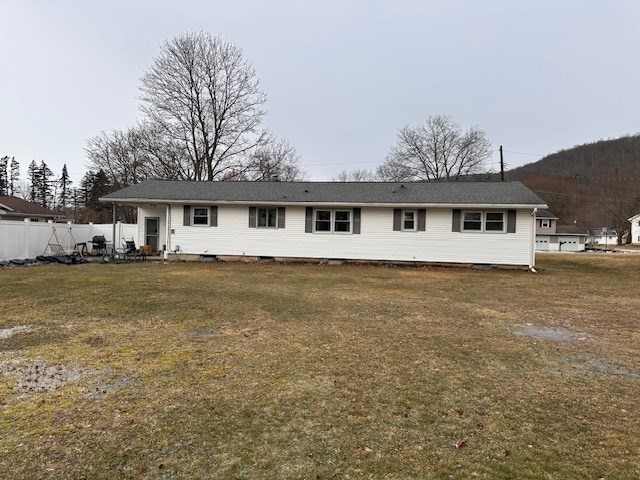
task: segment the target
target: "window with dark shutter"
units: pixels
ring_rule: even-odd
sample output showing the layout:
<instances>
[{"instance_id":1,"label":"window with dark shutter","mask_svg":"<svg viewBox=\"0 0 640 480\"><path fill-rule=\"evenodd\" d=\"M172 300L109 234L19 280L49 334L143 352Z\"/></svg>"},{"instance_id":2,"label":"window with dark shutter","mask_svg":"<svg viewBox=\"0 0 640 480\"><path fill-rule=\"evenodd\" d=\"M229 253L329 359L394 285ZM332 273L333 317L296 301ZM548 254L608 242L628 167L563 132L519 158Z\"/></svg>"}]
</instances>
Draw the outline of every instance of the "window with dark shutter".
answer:
<instances>
[{"instance_id":1,"label":"window with dark shutter","mask_svg":"<svg viewBox=\"0 0 640 480\"><path fill-rule=\"evenodd\" d=\"M248 224L249 228L256 228L256 207L249 207L248 214L249 212L248 219Z\"/></svg>"},{"instance_id":2,"label":"window with dark shutter","mask_svg":"<svg viewBox=\"0 0 640 480\"><path fill-rule=\"evenodd\" d=\"M217 227L218 223L218 207L216 206L211 206L210 209L210 226L213 227Z\"/></svg>"},{"instance_id":3,"label":"window with dark shutter","mask_svg":"<svg viewBox=\"0 0 640 480\"><path fill-rule=\"evenodd\" d=\"M516 210L508 210L507 215L507 233L516 233Z\"/></svg>"},{"instance_id":4,"label":"window with dark shutter","mask_svg":"<svg viewBox=\"0 0 640 480\"><path fill-rule=\"evenodd\" d=\"M360 234L361 232L361 208L354 208L353 211L353 229L352 233L355 234Z\"/></svg>"},{"instance_id":5,"label":"window with dark shutter","mask_svg":"<svg viewBox=\"0 0 640 480\"><path fill-rule=\"evenodd\" d=\"M285 207L278 207L277 212L278 217L277 224L277 228L285 228L285 223L286 211Z\"/></svg>"},{"instance_id":6,"label":"window with dark shutter","mask_svg":"<svg viewBox=\"0 0 640 480\"><path fill-rule=\"evenodd\" d=\"M188 205L184 205L183 212L183 226L189 226L191 222L191 207Z\"/></svg>"},{"instance_id":7,"label":"window with dark shutter","mask_svg":"<svg viewBox=\"0 0 640 480\"><path fill-rule=\"evenodd\" d=\"M460 232L461 224L461 210L459 209L453 209L452 212L452 232Z\"/></svg>"},{"instance_id":8,"label":"window with dark shutter","mask_svg":"<svg viewBox=\"0 0 640 480\"><path fill-rule=\"evenodd\" d=\"M313 231L313 208L311 207L306 207L305 214L305 233L312 233Z\"/></svg>"},{"instance_id":9,"label":"window with dark shutter","mask_svg":"<svg viewBox=\"0 0 640 480\"><path fill-rule=\"evenodd\" d=\"M401 228L402 220L402 210L400 209L393 209L393 230L395 231L399 231L403 228Z\"/></svg>"},{"instance_id":10,"label":"window with dark shutter","mask_svg":"<svg viewBox=\"0 0 640 480\"><path fill-rule=\"evenodd\" d=\"M417 230L420 231L426 231L426 209L419 209L418 212L418 221Z\"/></svg>"}]
</instances>

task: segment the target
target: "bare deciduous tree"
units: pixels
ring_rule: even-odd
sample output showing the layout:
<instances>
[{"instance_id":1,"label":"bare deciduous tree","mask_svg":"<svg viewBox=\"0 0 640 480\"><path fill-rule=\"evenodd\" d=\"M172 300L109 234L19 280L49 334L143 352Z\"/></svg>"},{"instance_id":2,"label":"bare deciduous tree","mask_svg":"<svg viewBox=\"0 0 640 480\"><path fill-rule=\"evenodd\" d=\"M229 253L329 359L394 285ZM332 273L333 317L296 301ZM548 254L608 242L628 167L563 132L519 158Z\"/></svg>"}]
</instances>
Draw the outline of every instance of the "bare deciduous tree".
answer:
<instances>
[{"instance_id":1,"label":"bare deciduous tree","mask_svg":"<svg viewBox=\"0 0 640 480\"><path fill-rule=\"evenodd\" d=\"M637 213L640 206L640 193L637 187L637 175L621 174L617 168L609 174L601 177L598 186L599 200L598 205L603 215L603 222L606 226L613 227L617 234L617 243L622 245L625 234L628 240L630 240L629 231L629 223L628 219ZM637 172L640 173L640 169L636 169Z\"/></svg>"},{"instance_id":2,"label":"bare deciduous tree","mask_svg":"<svg viewBox=\"0 0 640 480\"><path fill-rule=\"evenodd\" d=\"M260 143L258 129L264 113L262 108L266 98L260 88L253 68L248 64L239 48L207 33L200 32L183 34L165 43L160 54L142 78L142 110L151 124L170 142L182 148L191 165L182 172L195 180L213 180L236 168L249 151Z\"/></svg>"},{"instance_id":3,"label":"bare deciduous tree","mask_svg":"<svg viewBox=\"0 0 640 480\"><path fill-rule=\"evenodd\" d=\"M141 147L140 134L138 129L134 127L125 131L115 130L109 133L103 132L87 141L86 153L89 160L89 170L104 171L111 182L116 183L123 187L138 183L146 178L146 157Z\"/></svg>"},{"instance_id":4,"label":"bare deciduous tree","mask_svg":"<svg viewBox=\"0 0 640 480\"><path fill-rule=\"evenodd\" d=\"M429 117L425 124L414 127L406 126L399 131L396 145L392 148L385 161L377 170L378 176L384 180L393 181L457 180L460 176L485 172L485 161L491 157L491 146L485 132L474 126L465 131L449 117L439 115Z\"/></svg>"},{"instance_id":5,"label":"bare deciduous tree","mask_svg":"<svg viewBox=\"0 0 640 480\"><path fill-rule=\"evenodd\" d=\"M274 180L283 181L297 181L305 179L305 173L300 165L299 156L294 147L290 145L288 141L284 139L279 139L269 132L264 132L262 136L263 140L255 149L250 156L248 160L247 167L244 177L247 180L262 181L270 181Z\"/></svg>"},{"instance_id":6,"label":"bare deciduous tree","mask_svg":"<svg viewBox=\"0 0 640 480\"><path fill-rule=\"evenodd\" d=\"M373 171L365 169L356 169L352 170L344 170L339 173L336 177L331 180L341 182L372 182L378 180L377 175Z\"/></svg>"}]
</instances>

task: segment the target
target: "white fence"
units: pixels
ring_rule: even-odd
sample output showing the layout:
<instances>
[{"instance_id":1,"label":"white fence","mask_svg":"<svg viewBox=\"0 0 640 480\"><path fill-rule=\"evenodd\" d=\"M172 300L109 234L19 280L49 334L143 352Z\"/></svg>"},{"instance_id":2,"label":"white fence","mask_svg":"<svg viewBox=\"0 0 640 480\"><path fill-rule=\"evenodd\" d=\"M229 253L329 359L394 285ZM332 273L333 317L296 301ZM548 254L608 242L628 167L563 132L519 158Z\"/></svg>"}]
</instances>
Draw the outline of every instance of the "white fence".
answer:
<instances>
[{"instance_id":1,"label":"white fence","mask_svg":"<svg viewBox=\"0 0 640 480\"><path fill-rule=\"evenodd\" d=\"M92 249L91 239L97 235L103 235L109 244L113 244L113 224L92 224L52 223L21 221L0 221L0 261L4 260L34 258L47 252L48 243L56 243L60 245L70 254L75 244L86 243L88 251ZM123 237L129 239L137 239L137 224L124 224L116 222L116 248L121 248L123 243ZM52 237L54 230L57 241Z\"/></svg>"}]
</instances>

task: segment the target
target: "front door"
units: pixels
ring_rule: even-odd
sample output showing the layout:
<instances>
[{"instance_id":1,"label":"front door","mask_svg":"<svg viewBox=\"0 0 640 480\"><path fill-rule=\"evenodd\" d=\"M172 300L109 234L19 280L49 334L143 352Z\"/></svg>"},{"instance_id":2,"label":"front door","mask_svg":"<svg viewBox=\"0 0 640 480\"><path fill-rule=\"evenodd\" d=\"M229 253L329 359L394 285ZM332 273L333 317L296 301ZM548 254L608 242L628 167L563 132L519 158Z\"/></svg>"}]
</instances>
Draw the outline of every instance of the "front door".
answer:
<instances>
[{"instance_id":1,"label":"front door","mask_svg":"<svg viewBox=\"0 0 640 480\"><path fill-rule=\"evenodd\" d=\"M159 217L145 217L145 244L151 247L152 252L158 252L159 230Z\"/></svg>"}]
</instances>

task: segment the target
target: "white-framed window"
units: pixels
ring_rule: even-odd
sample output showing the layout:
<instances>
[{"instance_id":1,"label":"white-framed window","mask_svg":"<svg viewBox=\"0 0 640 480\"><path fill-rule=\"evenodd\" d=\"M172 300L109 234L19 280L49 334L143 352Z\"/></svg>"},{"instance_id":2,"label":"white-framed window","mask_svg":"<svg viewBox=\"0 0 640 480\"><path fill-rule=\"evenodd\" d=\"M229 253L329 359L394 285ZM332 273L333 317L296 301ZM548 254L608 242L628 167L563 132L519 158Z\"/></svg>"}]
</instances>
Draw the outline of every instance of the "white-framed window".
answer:
<instances>
[{"instance_id":1,"label":"white-framed window","mask_svg":"<svg viewBox=\"0 0 640 480\"><path fill-rule=\"evenodd\" d=\"M314 212L314 232L337 233L351 233L352 229L352 210L332 209L316 209Z\"/></svg>"},{"instance_id":2,"label":"white-framed window","mask_svg":"<svg viewBox=\"0 0 640 480\"><path fill-rule=\"evenodd\" d=\"M549 228L550 226L550 220L548 219L541 219L541 228Z\"/></svg>"},{"instance_id":3,"label":"white-framed window","mask_svg":"<svg viewBox=\"0 0 640 480\"><path fill-rule=\"evenodd\" d=\"M498 232L505 232L505 216L504 212L485 212L485 231Z\"/></svg>"},{"instance_id":4,"label":"white-framed window","mask_svg":"<svg viewBox=\"0 0 640 480\"><path fill-rule=\"evenodd\" d=\"M490 232L501 233L506 231L506 216L505 212L499 211L464 211L462 215L462 232Z\"/></svg>"},{"instance_id":5,"label":"white-framed window","mask_svg":"<svg viewBox=\"0 0 640 480\"><path fill-rule=\"evenodd\" d=\"M209 226L209 207L194 207L192 210L192 225L197 226Z\"/></svg>"},{"instance_id":6,"label":"white-framed window","mask_svg":"<svg viewBox=\"0 0 640 480\"><path fill-rule=\"evenodd\" d=\"M482 224L483 212L472 212L468 211L463 213L462 226L462 231L482 231Z\"/></svg>"},{"instance_id":7,"label":"white-framed window","mask_svg":"<svg viewBox=\"0 0 640 480\"><path fill-rule=\"evenodd\" d=\"M417 231L417 210L403 210L401 220L402 221L401 228L402 231Z\"/></svg>"},{"instance_id":8,"label":"white-framed window","mask_svg":"<svg viewBox=\"0 0 640 480\"><path fill-rule=\"evenodd\" d=\"M259 228L277 228L277 221L278 213L277 208L257 208L256 216L257 222L256 226Z\"/></svg>"}]
</instances>

